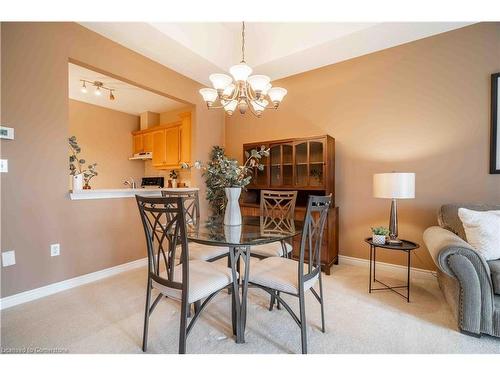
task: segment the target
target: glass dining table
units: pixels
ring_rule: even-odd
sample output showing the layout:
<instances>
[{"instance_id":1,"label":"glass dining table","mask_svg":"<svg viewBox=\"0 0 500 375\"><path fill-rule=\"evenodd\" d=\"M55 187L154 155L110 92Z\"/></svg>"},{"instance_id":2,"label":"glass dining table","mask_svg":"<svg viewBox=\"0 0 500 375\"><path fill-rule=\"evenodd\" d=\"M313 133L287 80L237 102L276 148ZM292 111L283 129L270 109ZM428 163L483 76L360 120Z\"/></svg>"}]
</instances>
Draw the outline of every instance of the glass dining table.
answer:
<instances>
[{"instance_id":1,"label":"glass dining table","mask_svg":"<svg viewBox=\"0 0 500 375\"><path fill-rule=\"evenodd\" d=\"M227 246L229 250L229 260L227 265L231 267L233 280L232 305L232 323L233 333L236 337L236 343L245 343L245 334L247 307L248 283L250 267L251 246L280 242L286 255L285 241L299 234L303 223L290 219L262 216L243 216L241 225L229 226L223 224L222 218L209 218L204 221L200 221L196 226L188 225L187 230L187 237L189 241L212 246ZM240 264L242 260L244 264L243 276L240 272Z\"/></svg>"}]
</instances>

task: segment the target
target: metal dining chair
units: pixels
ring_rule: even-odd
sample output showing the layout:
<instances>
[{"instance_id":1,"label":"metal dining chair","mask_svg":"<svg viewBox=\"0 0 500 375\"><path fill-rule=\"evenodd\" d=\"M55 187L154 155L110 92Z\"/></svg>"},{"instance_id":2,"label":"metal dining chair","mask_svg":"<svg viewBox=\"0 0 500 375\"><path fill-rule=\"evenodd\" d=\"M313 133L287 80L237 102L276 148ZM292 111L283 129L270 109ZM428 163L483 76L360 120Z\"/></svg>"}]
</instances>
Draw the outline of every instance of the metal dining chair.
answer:
<instances>
[{"instance_id":1,"label":"metal dining chair","mask_svg":"<svg viewBox=\"0 0 500 375\"><path fill-rule=\"evenodd\" d=\"M189 256L189 247L186 234L185 200L181 197L172 198L156 197L143 197L136 195L137 202L146 238L148 258L148 273L142 350L146 352L149 321L150 316L161 299L165 296L181 301L181 310L179 344L178 350L180 354L186 353L186 340L198 318L207 305L219 292L232 284L232 274L231 269L221 265L200 260L191 260ZM189 305L199 303L199 307L188 323ZM159 292L151 305L152 290ZM180 251L180 265L176 260L176 251ZM177 246L179 241L181 246Z\"/></svg>"},{"instance_id":2,"label":"metal dining chair","mask_svg":"<svg viewBox=\"0 0 500 375\"><path fill-rule=\"evenodd\" d=\"M296 201L297 191L283 191L261 190L260 201L260 209L261 227L266 228L279 228L286 230L290 222L293 223ZM251 256L261 259L278 256L290 258L293 248L289 242L284 240L279 242L275 242L268 244L252 246L251 251ZM276 300L273 294L270 299L269 310L272 310ZM277 308L280 309L279 299L277 303Z\"/></svg>"},{"instance_id":3,"label":"metal dining chair","mask_svg":"<svg viewBox=\"0 0 500 375\"><path fill-rule=\"evenodd\" d=\"M200 221L200 212L199 195L197 190L187 191L174 191L162 190L161 192L163 197L184 197L184 203L186 222L187 225L198 226ZM190 242L190 259L197 259L212 262L225 257L229 255L229 251L228 247L220 246L211 246Z\"/></svg>"},{"instance_id":4,"label":"metal dining chair","mask_svg":"<svg viewBox=\"0 0 500 375\"><path fill-rule=\"evenodd\" d=\"M322 332L325 332L323 293L320 261L322 240L323 233L331 201L331 195L327 196L309 196L306 213L303 225L299 256L298 261L282 257L269 257L257 263L250 269L249 278L249 284L259 287L267 292L281 303L301 329L301 337L302 353L307 354L307 337L305 303L305 291L310 290L321 306ZM279 291L299 298L299 317L295 314L288 304L281 298ZM313 287L319 282L319 295Z\"/></svg>"},{"instance_id":5,"label":"metal dining chair","mask_svg":"<svg viewBox=\"0 0 500 375\"><path fill-rule=\"evenodd\" d=\"M264 226L286 227L290 221L293 221L297 195L297 191L283 191L261 190L260 205L260 215L263 221ZM293 248L291 244L285 241L281 241L263 245L252 246L251 251L251 255L262 259L274 256L279 256L290 257Z\"/></svg>"}]
</instances>

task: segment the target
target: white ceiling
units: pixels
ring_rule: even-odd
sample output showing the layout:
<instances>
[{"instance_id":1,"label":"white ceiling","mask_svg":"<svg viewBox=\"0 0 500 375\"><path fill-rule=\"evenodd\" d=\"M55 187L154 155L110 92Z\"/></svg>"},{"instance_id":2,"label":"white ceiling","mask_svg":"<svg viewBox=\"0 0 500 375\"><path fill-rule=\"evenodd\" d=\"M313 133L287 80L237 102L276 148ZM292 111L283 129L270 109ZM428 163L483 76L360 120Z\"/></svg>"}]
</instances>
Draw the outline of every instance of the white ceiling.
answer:
<instances>
[{"instance_id":1,"label":"white ceiling","mask_svg":"<svg viewBox=\"0 0 500 375\"><path fill-rule=\"evenodd\" d=\"M271 23L246 23L246 61L253 69L255 73L268 75L274 80L342 61L472 24L461 22L416 22L394 23ZM84 22L82 25L203 84L209 85L208 75L215 72L227 72L228 68L241 60L241 23L158 23Z\"/></svg>"},{"instance_id":2,"label":"white ceiling","mask_svg":"<svg viewBox=\"0 0 500 375\"><path fill-rule=\"evenodd\" d=\"M184 107L185 104L129 84L71 63L68 64L69 86L69 98L80 101L135 115L148 111L160 113L179 108ZM84 79L90 81L98 81L103 82L104 86L114 89L115 100L109 100L109 92L103 89L103 95L99 96L94 95L94 90L92 86L87 84L88 93L82 93L81 90L82 85L79 79Z\"/></svg>"}]
</instances>

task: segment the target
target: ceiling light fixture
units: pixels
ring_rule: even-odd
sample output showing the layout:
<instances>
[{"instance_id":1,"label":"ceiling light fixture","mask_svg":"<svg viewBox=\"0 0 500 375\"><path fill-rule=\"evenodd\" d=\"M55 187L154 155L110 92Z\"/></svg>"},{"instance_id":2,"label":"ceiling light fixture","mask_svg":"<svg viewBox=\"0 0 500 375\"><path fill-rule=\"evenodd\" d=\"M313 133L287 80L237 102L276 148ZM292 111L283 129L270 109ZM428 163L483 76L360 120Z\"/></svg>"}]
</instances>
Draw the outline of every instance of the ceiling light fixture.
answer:
<instances>
[{"instance_id":1,"label":"ceiling light fixture","mask_svg":"<svg viewBox=\"0 0 500 375\"><path fill-rule=\"evenodd\" d=\"M115 100L114 91L116 90L105 86L104 86L103 82L97 81L90 81L83 79L79 79L82 84L81 91L82 93L86 93L88 92L86 84L88 84L94 86L95 88L94 94L97 96L102 96L102 90L106 90L109 91L109 100Z\"/></svg>"},{"instance_id":2,"label":"ceiling light fixture","mask_svg":"<svg viewBox=\"0 0 500 375\"><path fill-rule=\"evenodd\" d=\"M245 114L248 108L255 116L260 117L265 109L277 109L284 97L288 93L286 89L279 87L272 87L269 77L264 75L256 75L250 76L252 69L245 63L245 23L242 21L242 59L240 63L231 67L229 71L232 77L226 74L215 73L208 76L214 88L202 88L199 91L207 105L208 109L218 109L223 108L230 117L238 107L240 114Z\"/></svg>"}]
</instances>

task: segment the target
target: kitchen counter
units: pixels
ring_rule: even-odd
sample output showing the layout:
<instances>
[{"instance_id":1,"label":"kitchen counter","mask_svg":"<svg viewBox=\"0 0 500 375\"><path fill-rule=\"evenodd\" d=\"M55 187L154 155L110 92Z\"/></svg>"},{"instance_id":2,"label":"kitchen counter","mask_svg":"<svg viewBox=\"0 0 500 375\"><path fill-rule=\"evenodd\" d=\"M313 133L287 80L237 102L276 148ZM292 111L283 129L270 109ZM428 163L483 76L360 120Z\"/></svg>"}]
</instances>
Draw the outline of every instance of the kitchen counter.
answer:
<instances>
[{"instance_id":1,"label":"kitchen counter","mask_svg":"<svg viewBox=\"0 0 500 375\"><path fill-rule=\"evenodd\" d=\"M109 189L94 189L74 191L70 191L70 200L104 199L119 198L124 198L135 197L136 194L144 196L160 196L162 190L167 191L195 191L200 189L193 187L187 187L183 188L139 188L133 189L129 188Z\"/></svg>"}]
</instances>

